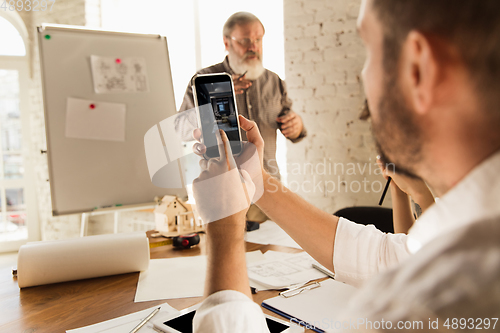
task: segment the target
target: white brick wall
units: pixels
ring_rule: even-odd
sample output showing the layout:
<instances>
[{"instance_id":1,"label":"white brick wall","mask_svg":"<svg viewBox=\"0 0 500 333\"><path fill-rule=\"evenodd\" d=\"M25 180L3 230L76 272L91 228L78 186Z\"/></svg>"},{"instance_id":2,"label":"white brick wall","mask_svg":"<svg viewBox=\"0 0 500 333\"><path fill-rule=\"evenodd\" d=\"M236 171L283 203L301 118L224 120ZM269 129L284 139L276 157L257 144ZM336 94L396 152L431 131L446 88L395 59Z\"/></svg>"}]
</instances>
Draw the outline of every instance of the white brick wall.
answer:
<instances>
[{"instance_id":1,"label":"white brick wall","mask_svg":"<svg viewBox=\"0 0 500 333\"><path fill-rule=\"evenodd\" d=\"M284 0L285 47L286 77L290 96L294 102L294 110L301 115L308 130L308 138L297 144L287 143L288 157L288 182L290 187L307 200L320 208L332 213L340 208L357 205L377 205L380 195L380 186L385 184L384 180L376 171L375 160L376 152L371 135L369 124L358 119L364 96L360 79L360 75L365 57L365 52L361 41L356 32L356 21L361 0ZM336 163L344 166L344 172L333 169ZM332 172L322 172L322 164L332 168ZM305 161L318 169L306 170ZM386 205L390 203L390 199L386 199ZM337 187L332 191L333 183Z\"/></svg>"},{"instance_id":2,"label":"white brick wall","mask_svg":"<svg viewBox=\"0 0 500 333\"><path fill-rule=\"evenodd\" d=\"M85 3L85 21L86 19L85 25L89 27L97 27L95 28L101 27L101 0L86 0Z\"/></svg>"}]
</instances>

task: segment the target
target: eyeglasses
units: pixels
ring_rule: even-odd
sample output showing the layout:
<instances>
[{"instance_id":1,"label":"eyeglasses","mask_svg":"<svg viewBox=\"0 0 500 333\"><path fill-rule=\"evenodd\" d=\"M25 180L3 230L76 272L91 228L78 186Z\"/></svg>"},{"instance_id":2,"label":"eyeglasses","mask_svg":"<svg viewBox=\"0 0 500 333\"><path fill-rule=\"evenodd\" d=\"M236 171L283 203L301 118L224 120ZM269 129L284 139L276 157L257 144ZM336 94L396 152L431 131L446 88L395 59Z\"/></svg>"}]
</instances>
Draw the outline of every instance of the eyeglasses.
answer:
<instances>
[{"instance_id":1,"label":"eyeglasses","mask_svg":"<svg viewBox=\"0 0 500 333\"><path fill-rule=\"evenodd\" d=\"M236 39L235 37L231 37L231 39L235 41L241 45L243 47L248 48L253 45L261 45L262 43L262 36L261 38L253 39L248 38Z\"/></svg>"}]
</instances>

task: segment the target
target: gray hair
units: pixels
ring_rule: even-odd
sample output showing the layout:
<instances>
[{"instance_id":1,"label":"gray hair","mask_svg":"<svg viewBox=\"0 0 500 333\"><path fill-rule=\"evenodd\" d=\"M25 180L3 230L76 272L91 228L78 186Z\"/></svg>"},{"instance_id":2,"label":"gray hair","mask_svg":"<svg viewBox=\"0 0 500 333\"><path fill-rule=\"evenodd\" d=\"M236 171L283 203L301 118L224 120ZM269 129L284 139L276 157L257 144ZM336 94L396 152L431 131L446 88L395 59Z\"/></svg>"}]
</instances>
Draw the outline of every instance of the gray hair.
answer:
<instances>
[{"instance_id":1,"label":"gray hair","mask_svg":"<svg viewBox=\"0 0 500 333\"><path fill-rule=\"evenodd\" d=\"M227 37L231 37L230 36L234 29L236 25L245 25L249 23L258 22L261 24L265 33L265 29L262 23L255 15L248 12L236 12L229 17L225 23L223 27L223 36Z\"/></svg>"}]
</instances>

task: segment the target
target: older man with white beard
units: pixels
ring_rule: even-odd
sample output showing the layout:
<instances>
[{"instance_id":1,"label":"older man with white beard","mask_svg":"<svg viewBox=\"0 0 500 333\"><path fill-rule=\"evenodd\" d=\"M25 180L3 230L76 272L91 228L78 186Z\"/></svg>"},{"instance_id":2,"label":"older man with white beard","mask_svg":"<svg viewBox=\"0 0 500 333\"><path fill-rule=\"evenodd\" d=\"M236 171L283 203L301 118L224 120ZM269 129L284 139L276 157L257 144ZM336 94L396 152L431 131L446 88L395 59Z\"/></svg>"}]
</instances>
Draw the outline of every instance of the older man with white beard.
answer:
<instances>
[{"instance_id":1,"label":"older man with white beard","mask_svg":"<svg viewBox=\"0 0 500 333\"><path fill-rule=\"evenodd\" d=\"M292 102L288 96L285 83L277 74L264 68L262 61L262 41L265 31L263 24L255 15L247 12L237 12L229 17L223 28L223 41L228 54L223 62L214 65L200 70L198 74L218 73L225 72L233 76L238 112L247 118L255 121L258 125L265 142L264 163L266 170L274 176L279 178L279 170L275 158L277 129L280 129L283 135L295 143L303 139L306 135L306 130L300 116L291 110ZM179 111L184 111L194 108L193 94L191 84L189 84ZM196 127L196 118L188 117L192 127ZM184 125L186 135L191 135L191 131L185 123Z\"/></svg>"},{"instance_id":2,"label":"older man with white beard","mask_svg":"<svg viewBox=\"0 0 500 333\"><path fill-rule=\"evenodd\" d=\"M262 41L265 31L263 24L255 15L247 12L237 12L229 17L223 28L223 37L225 48L228 53L223 62L200 70L197 74L219 73L224 72L229 74L233 77L238 113L257 123L262 136L265 142L264 157L264 168L274 177L279 178L279 170L276 161L276 147L277 129L280 129L283 135L295 143L301 141L306 135L306 130L300 116L291 110L292 102L288 96L285 83L277 74L264 68L262 61ZM192 129L198 125L193 113L189 113L182 125L185 139L191 139ZM191 84L188 84L180 111L185 111L194 108L193 94ZM250 221L262 222L268 219L256 206L252 206L246 218ZM242 132L243 140L246 140L246 134Z\"/></svg>"}]
</instances>

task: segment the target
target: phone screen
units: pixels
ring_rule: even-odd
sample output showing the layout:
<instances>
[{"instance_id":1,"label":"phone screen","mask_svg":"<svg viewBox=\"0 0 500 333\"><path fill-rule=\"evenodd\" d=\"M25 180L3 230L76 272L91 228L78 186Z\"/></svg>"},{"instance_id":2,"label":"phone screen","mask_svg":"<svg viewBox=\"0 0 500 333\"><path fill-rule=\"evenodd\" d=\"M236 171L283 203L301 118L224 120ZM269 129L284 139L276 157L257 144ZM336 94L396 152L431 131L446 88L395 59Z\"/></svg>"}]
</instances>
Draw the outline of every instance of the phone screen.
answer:
<instances>
[{"instance_id":1,"label":"phone screen","mask_svg":"<svg viewBox=\"0 0 500 333\"><path fill-rule=\"evenodd\" d=\"M164 326L165 325L183 333L192 333L192 324L194 316L196 311L192 311L183 315L164 322Z\"/></svg>"},{"instance_id":2,"label":"phone screen","mask_svg":"<svg viewBox=\"0 0 500 333\"><path fill-rule=\"evenodd\" d=\"M241 151L241 140L237 116L238 118L237 108L235 104L231 80L230 76L223 74L215 75L199 76L195 78L195 83L196 95L199 112L204 145L207 147L206 155L211 158L220 156L217 145L216 132L220 129L224 130L229 140L233 154L238 155Z\"/></svg>"},{"instance_id":3,"label":"phone screen","mask_svg":"<svg viewBox=\"0 0 500 333\"><path fill-rule=\"evenodd\" d=\"M196 311L191 311L179 317L177 317L168 321L164 322L164 326L165 325L183 333L192 333L192 322ZM286 330L286 329L290 327L281 323L270 319L266 317L266 322L269 329L270 333L280 333Z\"/></svg>"},{"instance_id":4,"label":"phone screen","mask_svg":"<svg viewBox=\"0 0 500 333\"><path fill-rule=\"evenodd\" d=\"M266 317L267 326L268 326L270 333L279 333L284 331L288 328L289 328L288 326L276 321L270 319Z\"/></svg>"}]
</instances>

